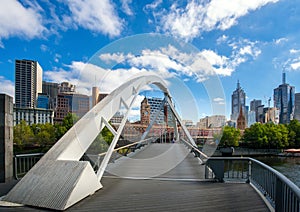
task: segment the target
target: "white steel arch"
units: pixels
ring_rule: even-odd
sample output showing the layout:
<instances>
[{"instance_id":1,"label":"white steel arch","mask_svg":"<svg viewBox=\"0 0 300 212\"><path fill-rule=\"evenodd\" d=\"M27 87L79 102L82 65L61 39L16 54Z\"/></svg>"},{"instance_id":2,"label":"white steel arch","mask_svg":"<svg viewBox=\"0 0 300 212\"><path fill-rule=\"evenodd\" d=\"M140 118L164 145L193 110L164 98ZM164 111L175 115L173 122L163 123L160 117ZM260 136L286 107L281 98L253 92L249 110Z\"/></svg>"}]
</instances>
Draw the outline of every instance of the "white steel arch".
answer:
<instances>
[{"instance_id":1,"label":"white steel arch","mask_svg":"<svg viewBox=\"0 0 300 212\"><path fill-rule=\"evenodd\" d=\"M92 194L102 187L100 181L111 154L121 133L123 127L121 125L117 132L107 123L122 105L128 110L122 122L123 126L130 110L139 92L145 85L154 84L160 88L164 93L168 100L169 104L171 104L167 87L164 81L158 75L142 74L126 82L106 97L77 122L42 158L21 180L5 197L6 201L41 207L44 207L59 210L64 210L87 196ZM112 131L115 136L113 141L109 148L108 152L96 175L89 162L79 160L97 136L106 125ZM177 120L179 117L175 112ZM192 138L191 143L194 145ZM188 133L186 129L185 133Z\"/></svg>"}]
</instances>

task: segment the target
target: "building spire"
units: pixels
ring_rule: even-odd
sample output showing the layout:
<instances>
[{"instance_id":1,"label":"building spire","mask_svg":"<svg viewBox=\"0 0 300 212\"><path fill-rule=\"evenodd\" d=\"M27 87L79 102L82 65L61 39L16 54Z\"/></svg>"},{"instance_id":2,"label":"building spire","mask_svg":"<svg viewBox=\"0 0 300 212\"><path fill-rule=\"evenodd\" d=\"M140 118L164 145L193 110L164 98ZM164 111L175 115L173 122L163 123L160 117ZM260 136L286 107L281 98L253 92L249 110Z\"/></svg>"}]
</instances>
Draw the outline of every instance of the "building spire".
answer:
<instances>
[{"instance_id":1,"label":"building spire","mask_svg":"<svg viewBox=\"0 0 300 212\"><path fill-rule=\"evenodd\" d=\"M240 83L238 79L237 84L237 89L240 89Z\"/></svg>"},{"instance_id":2,"label":"building spire","mask_svg":"<svg viewBox=\"0 0 300 212\"><path fill-rule=\"evenodd\" d=\"M285 84L286 84L286 74L285 69L284 67L282 74L282 83Z\"/></svg>"}]
</instances>

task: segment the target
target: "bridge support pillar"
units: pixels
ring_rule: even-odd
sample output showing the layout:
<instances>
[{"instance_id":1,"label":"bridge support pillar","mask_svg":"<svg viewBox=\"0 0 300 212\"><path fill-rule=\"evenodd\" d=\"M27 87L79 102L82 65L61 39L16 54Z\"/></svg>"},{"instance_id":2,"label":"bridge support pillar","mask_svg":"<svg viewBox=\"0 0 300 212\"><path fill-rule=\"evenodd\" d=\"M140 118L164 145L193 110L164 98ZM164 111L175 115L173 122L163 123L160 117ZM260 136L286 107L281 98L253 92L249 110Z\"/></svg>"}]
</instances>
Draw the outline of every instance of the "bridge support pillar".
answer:
<instances>
[{"instance_id":1,"label":"bridge support pillar","mask_svg":"<svg viewBox=\"0 0 300 212\"><path fill-rule=\"evenodd\" d=\"M20 182L5 196L4 201L12 202L16 203L59 210L64 210L71 206L82 199L92 194L102 187L94 171L89 162L85 161L68 161L58 160L56 161L44 160L42 164L36 164L39 166L34 166L30 172L22 178Z\"/></svg>"},{"instance_id":2,"label":"bridge support pillar","mask_svg":"<svg viewBox=\"0 0 300 212\"><path fill-rule=\"evenodd\" d=\"M0 94L0 183L3 183L9 181L13 179L13 98L5 94Z\"/></svg>"},{"instance_id":3,"label":"bridge support pillar","mask_svg":"<svg viewBox=\"0 0 300 212\"><path fill-rule=\"evenodd\" d=\"M212 170L214 174L216 179L220 182L224 182L224 160L212 160L208 159L206 163Z\"/></svg>"}]
</instances>

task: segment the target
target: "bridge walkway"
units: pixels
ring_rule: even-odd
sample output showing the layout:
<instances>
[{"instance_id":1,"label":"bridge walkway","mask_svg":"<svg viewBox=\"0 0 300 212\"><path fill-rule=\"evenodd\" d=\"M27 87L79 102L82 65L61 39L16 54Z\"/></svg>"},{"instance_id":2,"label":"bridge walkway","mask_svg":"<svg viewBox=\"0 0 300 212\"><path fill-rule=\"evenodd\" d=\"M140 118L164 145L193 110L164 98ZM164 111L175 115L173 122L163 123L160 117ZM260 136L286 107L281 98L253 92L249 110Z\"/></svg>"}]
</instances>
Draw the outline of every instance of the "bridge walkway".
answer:
<instances>
[{"instance_id":1,"label":"bridge walkway","mask_svg":"<svg viewBox=\"0 0 300 212\"><path fill-rule=\"evenodd\" d=\"M250 184L242 183L220 183L204 180L204 167L182 144L152 144L126 157L121 158L114 163L109 164L106 174L102 179L103 188L70 208L66 211L168 211L254 211L268 211L268 208L263 201ZM48 211L44 209L25 206L16 208L6 207L0 207L0 211Z\"/></svg>"}]
</instances>

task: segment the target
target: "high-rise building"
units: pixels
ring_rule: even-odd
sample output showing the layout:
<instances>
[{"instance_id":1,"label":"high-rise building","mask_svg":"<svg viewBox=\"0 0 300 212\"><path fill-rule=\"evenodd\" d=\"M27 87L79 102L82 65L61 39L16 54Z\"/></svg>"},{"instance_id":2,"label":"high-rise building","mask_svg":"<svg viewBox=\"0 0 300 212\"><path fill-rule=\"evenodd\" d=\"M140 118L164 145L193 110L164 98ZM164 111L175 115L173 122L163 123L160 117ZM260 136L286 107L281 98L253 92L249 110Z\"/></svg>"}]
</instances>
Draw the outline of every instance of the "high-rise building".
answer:
<instances>
[{"instance_id":1,"label":"high-rise building","mask_svg":"<svg viewBox=\"0 0 300 212\"><path fill-rule=\"evenodd\" d=\"M37 108L49 109L50 108L49 104L49 100L50 98L48 94L43 93L39 93L38 95L37 104Z\"/></svg>"},{"instance_id":2,"label":"high-rise building","mask_svg":"<svg viewBox=\"0 0 300 212\"><path fill-rule=\"evenodd\" d=\"M255 123L257 122L256 119L256 112L255 111L251 111L251 110L248 112L247 125L249 127Z\"/></svg>"},{"instance_id":3,"label":"high-rise building","mask_svg":"<svg viewBox=\"0 0 300 212\"><path fill-rule=\"evenodd\" d=\"M231 120L236 121L239 115L240 109L241 107L243 112L244 117L247 117L247 109L245 103L246 99L246 95L244 91L240 86L239 80L237 83L237 87L235 91L233 92L232 97L232 105L231 116Z\"/></svg>"},{"instance_id":4,"label":"high-rise building","mask_svg":"<svg viewBox=\"0 0 300 212\"><path fill-rule=\"evenodd\" d=\"M38 105L37 104L38 93L42 93L42 69L38 62L36 61L22 59L24 60L16 60L15 63L15 107L20 108L34 108Z\"/></svg>"},{"instance_id":5,"label":"high-rise building","mask_svg":"<svg viewBox=\"0 0 300 212\"><path fill-rule=\"evenodd\" d=\"M59 93L57 97L57 106L55 111L55 115L54 122L56 123L60 123L68 114L69 113L73 113L77 115L80 118L86 113L89 111L89 96L81 94L79 94L71 92L72 93Z\"/></svg>"},{"instance_id":6,"label":"high-rise building","mask_svg":"<svg viewBox=\"0 0 300 212\"><path fill-rule=\"evenodd\" d=\"M292 120L294 116L295 98L295 87L290 85L286 83L286 74L287 73L283 72L282 77L282 84L278 86L278 87L274 89L274 107L275 107L280 110L279 111L279 123L284 123L282 124L289 123L291 119Z\"/></svg>"},{"instance_id":7,"label":"high-rise building","mask_svg":"<svg viewBox=\"0 0 300 212\"><path fill-rule=\"evenodd\" d=\"M300 120L300 93L296 93L295 96L295 106L294 115L294 119L298 120L299 122Z\"/></svg>"},{"instance_id":8,"label":"high-rise building","mask_svg":"<svg viewBox=\"0 0 300 212\"><path fill-rule=\"evenodd\" d=\"M260 100L253 99L250 103L250 111L254 111L255 113L255 121L257 122L259 121L258 114L258 107L262 105L262 101Z\"/></svg>"},{"instance_id":9,"label":"high-rise building","mask_svg":"<svg viewBox=\"0 0 300 212\"><path fill-rule=\"evenodd\" d=\"M147 98L148 103L150 106L150 122L154 119L157 112L158 110L159 112L159 114L155 122L157 124L165 124L171 126L174 124L173 119L173 115L171 111L170 107L166 102L165 105L160 109L162 102L163 104L163 99L153 97L151 98Z\"/></svg>"},{"instance_id":10,"label":"high-rise building","mask_svg":"<svg viewBox=\"0 0 300 212\"><path fill-rule=\"evenodd\" d=\"M47 94L49 97L49 109L55 109L56 105L56 99L57 97L59 84L57 83L43 81L42 84L42 93Z\"/></svg>"}]
</instances>

